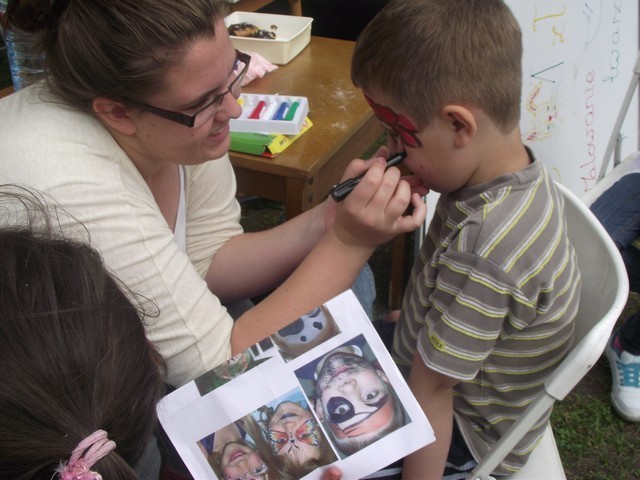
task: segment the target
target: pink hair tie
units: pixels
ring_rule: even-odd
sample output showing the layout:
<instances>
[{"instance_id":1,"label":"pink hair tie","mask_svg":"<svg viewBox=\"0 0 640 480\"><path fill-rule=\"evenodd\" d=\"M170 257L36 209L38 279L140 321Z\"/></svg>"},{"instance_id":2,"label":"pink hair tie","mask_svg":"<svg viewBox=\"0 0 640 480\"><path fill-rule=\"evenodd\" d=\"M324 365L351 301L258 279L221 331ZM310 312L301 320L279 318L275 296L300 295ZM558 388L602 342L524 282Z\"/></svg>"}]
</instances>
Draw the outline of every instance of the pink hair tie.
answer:
<instances>
[{"instance_id":1,"label":"pink hair tie","mask_svg":"<svg viewBox=\"0 0 640 480\"><path fill-rule=\"evenodd\" d=\"M103 430L98 430L79 443L72 453L67 463L63 463L58 467L57 472L61 480L102 480L102 476L98 473L91 470L92 466L116 448L115 442L111 441L107 438L107 432Z\"/></svg>"}]
</instances>

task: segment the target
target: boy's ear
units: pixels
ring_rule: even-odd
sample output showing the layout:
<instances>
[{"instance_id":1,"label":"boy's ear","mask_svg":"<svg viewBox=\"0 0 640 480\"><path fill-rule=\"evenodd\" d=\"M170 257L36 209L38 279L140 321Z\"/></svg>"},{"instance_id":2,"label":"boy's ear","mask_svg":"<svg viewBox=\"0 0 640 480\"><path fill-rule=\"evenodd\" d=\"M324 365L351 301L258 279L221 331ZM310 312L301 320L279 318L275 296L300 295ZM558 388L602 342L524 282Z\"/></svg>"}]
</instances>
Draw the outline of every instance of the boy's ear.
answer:
<instances>
[{"instance_id":1,"label":"boy's ear","mask_svg":"<svg viewBox=\"0 0 640 480\"><path fill-rule=\"evenodd\" d=\"M127 109L124 104L104 97L98 97L93 100L92 105L94 111L101 120L111 128L125 135L131 135L135 133L136 129L135 123L129 114Z\"/></svg>"},{"instance_id":2,"label":"boy's ear","mask_svg":"<svg viewBox=\"0 0 640 480\"><path fill-rule=\"evenodd\" d=\"M475 117L469 109L459 105L446 105L440 112L443 119L448 122L451 130L455 135L455 143L456 147L461 148L465 147L477 132L477 125Z\"/></svg>"}]
</instances>

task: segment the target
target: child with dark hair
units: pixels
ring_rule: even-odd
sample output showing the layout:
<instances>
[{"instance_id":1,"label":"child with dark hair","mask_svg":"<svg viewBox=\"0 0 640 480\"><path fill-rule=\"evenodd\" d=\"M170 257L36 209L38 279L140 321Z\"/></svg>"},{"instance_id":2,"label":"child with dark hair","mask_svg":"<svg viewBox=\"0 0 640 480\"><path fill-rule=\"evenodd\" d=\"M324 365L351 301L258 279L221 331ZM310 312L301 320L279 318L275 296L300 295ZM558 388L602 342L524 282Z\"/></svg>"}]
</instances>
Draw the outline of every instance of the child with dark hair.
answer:
<instances>
[{"instance_id":1,"label":"child with dark hair","mask_svg":"<svg viewBox=\"0 0 640 480\"><path fill-rule=\"evenodd\" d=\"M490 450L526 408L571 347L580 289L580 277L574 251L567 237L562 196L544 166L523 143L519 127L522 74L522 42L519 24L503 0L391 0L362 32L356 44L352 65L352 78L389 134L388 146L392 153L405 151L404 165L423 181L425 186L441 194L424 241L413 268L396 329L393 349L397 362L408 372L410 386L434 428L436 441L404 459L404 478L431 479L450 474L461 478ZM549 410L493 473L504 476L520 469L546 429Z\"/></svg>"},{"instance_id":2,"label":"child with dark hair","mask_svg":"<svg viewBox=\"0 0 640 480\"><path fill-rule=\"evenodd\" d=\"M0 383L0 478L49 480L53 478L83 480L140 478L141 474L135 468L150 442L156 420L155 406L163 391L165 372L163 360L147 339L143 323L141 306L105 268L98 253L84 243L64 236L56 231L58 211L50 211L40 198L25 190L0 186Z\"/></svg>"}]
</instances>

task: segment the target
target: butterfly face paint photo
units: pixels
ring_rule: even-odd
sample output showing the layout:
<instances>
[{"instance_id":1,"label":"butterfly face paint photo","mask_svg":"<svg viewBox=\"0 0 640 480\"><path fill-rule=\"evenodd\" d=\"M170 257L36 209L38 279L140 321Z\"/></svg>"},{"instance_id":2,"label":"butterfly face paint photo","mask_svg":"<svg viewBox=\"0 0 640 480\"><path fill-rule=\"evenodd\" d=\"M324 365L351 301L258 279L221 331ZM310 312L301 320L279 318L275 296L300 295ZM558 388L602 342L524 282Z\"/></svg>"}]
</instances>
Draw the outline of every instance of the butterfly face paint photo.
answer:
<instances>
[{"instance_id":1,"label":"butterfly face paint photo","mask_svg":"<svg viewBox=\"0 0 640 480\"><path fill-rule=\"evenodd\" d=\"M310 411L295 402L286 401L279 404L268 424L270 442L273 452L277 455L286 455L300 464L313 460L319 459L322 453L320 448L321 434L318 424Z\"/></svg>"}]
</instances>

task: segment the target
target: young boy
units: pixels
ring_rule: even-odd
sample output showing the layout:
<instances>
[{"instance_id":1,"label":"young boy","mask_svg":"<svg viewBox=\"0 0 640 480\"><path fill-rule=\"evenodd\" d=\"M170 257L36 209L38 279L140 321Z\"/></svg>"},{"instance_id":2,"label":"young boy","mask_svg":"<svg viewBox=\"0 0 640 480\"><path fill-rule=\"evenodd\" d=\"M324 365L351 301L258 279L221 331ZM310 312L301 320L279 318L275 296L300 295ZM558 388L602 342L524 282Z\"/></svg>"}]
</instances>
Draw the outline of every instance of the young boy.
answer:
<instances>
[{"instance_id":1,"label":"young boy","mask_svg":"<svg viewBox=\"0 0 640 480\"><path fill-rule=\"evenodd\" d=\"M389 150L406 152L405 165L429 188L442 194L413 270L394 338L394 353L399 364L410 369L409 384L435 429L436 441L404 460L404 478L439 478L450 473L450 465L469 472L524 410L571 346L581 281L574 252L566 236L562 198L541 162L523 145L519 131L522 45L519 25L502 0L392 0L363 31L357 42L352 65L352 77L389 133ZM547 425L544 420L530 432L494 473L506 475L522 467Z\"/></svg>"}]
</instances>

